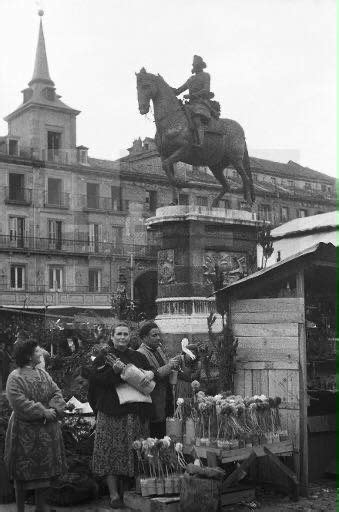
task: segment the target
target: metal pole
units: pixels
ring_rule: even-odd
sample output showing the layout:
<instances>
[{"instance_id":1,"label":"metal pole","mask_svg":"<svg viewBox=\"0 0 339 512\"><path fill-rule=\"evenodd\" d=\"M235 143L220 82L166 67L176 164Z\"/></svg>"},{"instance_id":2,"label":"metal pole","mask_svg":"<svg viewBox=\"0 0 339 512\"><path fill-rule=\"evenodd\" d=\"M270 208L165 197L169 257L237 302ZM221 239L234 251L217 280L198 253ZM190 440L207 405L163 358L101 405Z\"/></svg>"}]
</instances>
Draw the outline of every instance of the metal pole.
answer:
<instances>
[{"instance_id":1,"label":"metal pole","mask_svg":"<svg viewBox=\"0 0 339 512\"><path fill-rule=\"evenodd\" d=\"M130 297L131 301L134 301L134 271L133 273L134 267L134 260L133 253L131 253L130 256Z\"/></svg>"}]
</instances>

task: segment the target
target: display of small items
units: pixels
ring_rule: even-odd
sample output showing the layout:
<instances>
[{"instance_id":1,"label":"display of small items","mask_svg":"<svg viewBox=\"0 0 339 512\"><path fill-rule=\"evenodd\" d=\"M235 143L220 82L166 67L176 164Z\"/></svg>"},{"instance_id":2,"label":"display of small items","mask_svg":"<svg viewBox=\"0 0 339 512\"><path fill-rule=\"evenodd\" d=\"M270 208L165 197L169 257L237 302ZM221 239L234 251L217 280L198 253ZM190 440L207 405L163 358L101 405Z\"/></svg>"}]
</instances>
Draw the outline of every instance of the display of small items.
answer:
<instances>
[{"instance_id":1,"label":"display of small items","mask_svg":"<svg viewBox=\"0 0 339 512\"><path fill-rule=\"evenodd\" d=\"M176 494L180 493L180 482L186 467L186 464L183 453L183 447L182 443L173 441L168 435L160 439L153 438L141 439L134 441L133 448L136 456L138 472L139 476L137 480L137 490L143 496L158 496Z\"/></svg>"},{"instance_id":2,"label":"display of small items","mask_svg":"<svg viewBox=\"0 0 339 512\"><path fill-rule=\"evenodd\" d=\"M336 354L336 336L335 311L330 303L322 302L317 305L308 305L306 309L306 329L307 355L308 361L314 361L335 358Z\"/></svg>"},{"instance_id":3,"label":"display of small items","mask_svg":"<svg viewBox=\"0 0 339 512\"><path fill-rule=\"evenodd\" d=\"M307 306L306 311L306 329L308 376L307 386L309 390L316 391L327 391L334 392L336 389L336 369L335 364L337 339L335 331L335 313L333 306L330 302L323 301L316 304Z\"/></svg>"},{"instance_id":4,"label":"display of small items","mask_svg":"<svg viewBox=\"0 0 339 512\"><path fill-rule=\"evenodd\" d=\"M200 384L194 380L192 387L194 394L192 399L178 398L176 411L173 418L168 418L166 423L167 433L172 432L177 439L182 435L185 445L194 444L198 446L213 446L227 450L254 446L260 444L270 443L283 441L288 439L288 432L282 429L279 412L280 398L269 398L264 395L249 397L245 398L227 393L221 393L210 397L200 390Z\"/></svg>"}]
</instances>

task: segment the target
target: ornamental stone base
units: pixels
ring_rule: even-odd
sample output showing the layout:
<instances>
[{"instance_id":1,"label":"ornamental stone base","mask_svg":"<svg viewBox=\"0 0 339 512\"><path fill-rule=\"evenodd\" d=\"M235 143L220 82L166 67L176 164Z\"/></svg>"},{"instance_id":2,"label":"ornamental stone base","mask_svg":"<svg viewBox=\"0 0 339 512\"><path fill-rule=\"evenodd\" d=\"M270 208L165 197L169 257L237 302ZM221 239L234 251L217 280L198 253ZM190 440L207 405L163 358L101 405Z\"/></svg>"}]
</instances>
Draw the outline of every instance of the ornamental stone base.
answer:
<instances>
[{"instance_id":1,"label":"ornamental stone base","mask_svg":"<svg viewBox=\"0 0 339 512\"><path fill-rule=\"evenodd\" d=\"M261 223L256 218L254 213L243 210L227 210L216 208L211 209L192 206L170 206L157 209L155 216L147 219L146 224L159 241L161 248L158 252L158 287L156 304L158 313L156 320L163 334L165 348L170 354L179 350L181 338L186 337L191 341L208 341L208 330L207 319L211 312L215 312L214 291L214 284L223 287L249 274L257 269L256 252L257 230ZM219 333L222 327L220 315L212 328Z\"/></svg>"}]
</instances>

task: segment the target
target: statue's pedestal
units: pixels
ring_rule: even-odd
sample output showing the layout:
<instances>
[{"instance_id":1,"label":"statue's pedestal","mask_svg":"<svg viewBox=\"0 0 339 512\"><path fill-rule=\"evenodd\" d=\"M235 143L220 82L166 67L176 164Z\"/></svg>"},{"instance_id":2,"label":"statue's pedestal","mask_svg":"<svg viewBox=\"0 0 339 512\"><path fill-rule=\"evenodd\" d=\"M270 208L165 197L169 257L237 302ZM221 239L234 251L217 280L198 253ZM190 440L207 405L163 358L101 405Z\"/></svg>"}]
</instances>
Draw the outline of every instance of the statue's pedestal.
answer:
<instances>
[{"instance_id":1,"label":"statue's pedestal","mask_svg":"<svg viewBox=\"0 0 339 512\"><path fill-rule=\"evenodd\" d=\"M147 229L154 231L159 239L161 249L158 254L158 293L156 302L158 311L156 321L163 334L164 341L169 352L174 352L178 349L182 337L204 341L208 340L207 318L211 311L215 311L214 288L215 270L216 264L222 273L224 286L252 272L257 269L256 252L257 228L261 223L256 219L256 215L244 210L226 210L222 209L186 206L169 206L157 209L155 217L147 219ZM221 328L221 319L219 316L212 329L218 332Z\"/></svg>"}]
</instances>

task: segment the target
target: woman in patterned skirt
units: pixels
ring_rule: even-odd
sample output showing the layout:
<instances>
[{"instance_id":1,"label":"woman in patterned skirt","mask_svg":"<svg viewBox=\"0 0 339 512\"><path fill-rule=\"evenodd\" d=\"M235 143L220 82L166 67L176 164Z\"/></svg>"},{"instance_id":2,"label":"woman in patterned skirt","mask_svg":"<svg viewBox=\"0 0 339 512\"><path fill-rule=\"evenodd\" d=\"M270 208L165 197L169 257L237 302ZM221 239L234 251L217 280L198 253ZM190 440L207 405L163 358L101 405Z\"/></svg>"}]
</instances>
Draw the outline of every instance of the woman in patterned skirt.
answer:
<instances>
[{"instance_id":1,"label":"woman in patterned skirt","mask_svg":"<svg viewBox=\"0 0 339 512\"><path fill-rule=\"evenodd\" d=\"M147 380L152 380L154 376L145 357L141 354L129 348L130 332L126 324L120 323L113 329L108 350L98 355L94 362L96 367L92 369L89 381L89 389L88 400L96 415L96 429L93 456L93 472L98 476L105 477L110 493L110 503L112 508L119 508L123 506L123 502L119 494L119 481L124 477L133 477L135 473L134 456L132 444L135 439L149 436L149 419L152 413L152 403L136 402L120 403L117 387L125 382L119 377L125 364L131 363L137 367L146 371Z\"/></svg>"},{"instance_id":2,"label":"woman in patterned skirt","mask_svg":"<svg viewBox=\"0 0 339 512\"><path fill-rule=\"evenodd\" d=\"M7 381L6 392L9 403L13 410L7 430L5 446L5 461L8 467L10 477L14 479L16 494L17 512L24 512L25 490L30 489L35 489L36 499L36 512L44 512L48 510L44 500L43 492L45 488L50 486L51 480L66 471L66 463L61 431L57 418L62 415L66 406L60 390L46 371L37 367L40 362L40 350L35 340L16 342L15 347L15 360L18 367L9 376Z\"/></svg>"}]
</instances>

